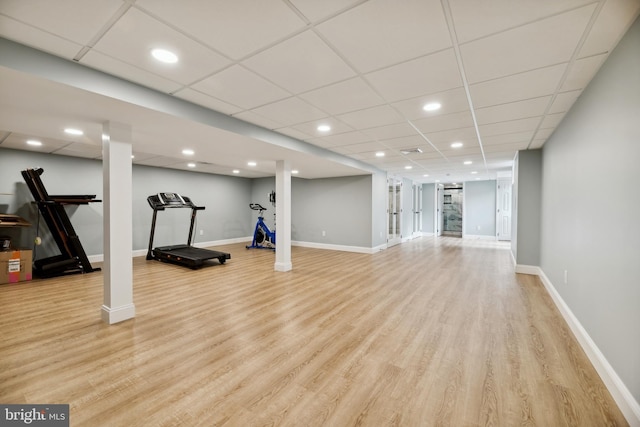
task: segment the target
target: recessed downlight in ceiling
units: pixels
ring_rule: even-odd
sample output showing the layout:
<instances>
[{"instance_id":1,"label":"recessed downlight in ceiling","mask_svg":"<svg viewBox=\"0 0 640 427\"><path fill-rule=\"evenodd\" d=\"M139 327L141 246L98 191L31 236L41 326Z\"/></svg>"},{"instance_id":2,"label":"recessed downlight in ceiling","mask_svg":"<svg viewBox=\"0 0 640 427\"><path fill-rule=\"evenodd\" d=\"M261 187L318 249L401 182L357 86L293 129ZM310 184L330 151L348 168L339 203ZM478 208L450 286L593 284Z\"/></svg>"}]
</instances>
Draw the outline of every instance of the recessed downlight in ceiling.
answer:
<instances>
[{"instance_id":1,"label":"recessed downlight in ceiling","mask_svg":"<svg viewBox=\"0 0 640 427\"><path fill-rule=\"evenodd\" d=\"M317 130L321 132L327 132L331 130L331 126L324 124L322 125L317 126Z\"/></svg>"},{"instance_id":2,"label":"recessed downlight in ceiling","mask_svg":"<svg viewBox=\"0 0 640 427\"><path fill-rule=\"evenodd\" d=\"M34 146L42 146L42 142L37 140L28 140L25 142L29 145Z\"/></svg>"},{"instance_id":3,"label":"recessed downlight in ceiling","mask_svg":"<svg viewBox=\"0 0 640 427\"><path fill-rule=\"evenodd\" d=\"M195 168L196 166L196 164L194 163L189 163L186 165L190 168Z\"/></svg>"},{"instance_id":4,"label":"recessed downlight in ceiling","mask_svg":"<svg viewBox=\"0 0 640 427\"><path fill-rule=\"evenodd\" d=\"M254 167L258 164L254 161L250 161L246 164L251 167Z\"/></svg>"},{"instance_id":5,"label":"recessed downlight in ceiling","mask_svg":"<svg viewBox=\"0 0 640 427\"><path fill-rule=\"evenodd\" d=\"M172 64L178 62L178 56L174 53L170 51L165 49L158 48L151 51L151 55L157 60L164 63Z\"/></svg>"},{"instance_id":6,"label":"recessed downlight in ceiling","mask_svg":"<svg viewBox=\"0 0 640 427\"><path fill-rule=\"evenodd\" d=\"M240 172L240 170L236 169L235 168L232 172L235 174L239 174Z\"/></svg>"},{"instance_id":7,"label":"recessed downlight in ceiling","mask_svg":"<svg viewBox=\"0 0 640 427\"><path fill-rule=\"evenodd\" d=\"M84 132L82 130L74 128L66 128L65 127L64 132L70 135L79 136L84 134Z\"/></svg>"},{"instance_id":8,"label":"recessed downlight in ceiling","mask_svg":"<svg viewBox=\"0 0 640 427\"><path fill-rule=\"evenodd\" d=\"M383 152L377 152L375 153L376 157L384 157L385 155L385 153Z\"/></svg>"},{"instance_id":9,"label":"recessed downlight in ceiling","mask_svg":"<svg viewBox=\"0 0 640 427\"><path fill-rule=\"evenodd\" d=\"M471 165L473 162L469 160L465 161L464 160L464 165Z\"/></svg>"},{"instance_id":10,"label":"recessed downlight in ceiling","mask_svg":"<svg viewBox=\"0 0 640 427\"><path fill-rule=\"evenodd\" d=\"M455 142L450 145L452 149L453 148L460 148L464 145L463 144L462 142Z\"/></svg>"},{"instance_id":11,"label":"recessed downlight in ceiling","mask_svg":"<svg viewBox=\"0 0 640 427\"><path fill-rule=\"evenodd\" d=\"M298 170L294 169L291 171L291 174L298 174L299 172Z\"/></svg>"},{"instance_id":12,"label":"recessed downlight in ceiling","mask_svg":"<svg viewBox=\"0 0 640 427\"><path fill-rule=\"evenodd\" d=\"M194 155L194 150L190 149L183 149L182 152L183 155L185 155L189 156Z\"/></svg>"},{"instance_id":13,"label":"recessed downlight in ceiling","mask_svg":"<svg viewBox=\"0 0 640 427\"><path fill-rule=\"evenodd\" d=\"M423 110L428 112L433 111L439 110L441 108L441 104L437 102L431 102L433 103L428 103L423 106Z\"/></svg>"}]
</instances>

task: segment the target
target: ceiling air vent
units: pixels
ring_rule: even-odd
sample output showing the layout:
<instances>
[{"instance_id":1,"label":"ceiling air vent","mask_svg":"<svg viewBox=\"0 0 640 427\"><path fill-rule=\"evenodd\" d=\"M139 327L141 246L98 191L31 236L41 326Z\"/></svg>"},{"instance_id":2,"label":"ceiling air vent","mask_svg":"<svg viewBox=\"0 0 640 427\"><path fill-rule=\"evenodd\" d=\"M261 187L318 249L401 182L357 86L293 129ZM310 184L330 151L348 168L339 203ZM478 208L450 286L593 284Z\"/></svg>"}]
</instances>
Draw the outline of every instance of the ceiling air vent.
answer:
<instances>
[{"instance_id":1,"label":"ceiling air vent","mask_svg":"<svg viewBox=\"0 0 640 427\"><path fill-rule=\"evenodd\" d=\"M418 154L424 152L419 148L406 148L408 149L404 149L400 150L402 154L406 155L411 154Z\"/></svg>"}]
</instances>

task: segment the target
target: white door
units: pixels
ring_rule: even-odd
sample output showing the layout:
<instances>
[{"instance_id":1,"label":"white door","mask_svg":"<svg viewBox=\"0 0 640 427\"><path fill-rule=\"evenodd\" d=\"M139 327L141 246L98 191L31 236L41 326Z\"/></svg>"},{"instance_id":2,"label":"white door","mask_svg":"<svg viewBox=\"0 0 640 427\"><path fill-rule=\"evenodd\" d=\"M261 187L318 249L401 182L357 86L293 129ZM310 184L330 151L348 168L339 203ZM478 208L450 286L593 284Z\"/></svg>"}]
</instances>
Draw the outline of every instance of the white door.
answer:
<instances>
[{"instance_id":1,"label":"white door","mask_svg":"<svg viewBox=\"0 0 640 427\"><path fill-rule=\"evenodd\" d=\"M392 246L400 243L402 239L401 230L401 226L402 208L401 204L402 196L402 181L395 178L388 178L388 229L387 246Z\"/></svg>"},{"instance_id":2,"label":"white door","mask_svg":"<svg viewBox=\"0 0 640 427\"><path fill-rule=\"evenodd\" d=\"M444 223L443 209L444 201L444 188L441 184L437 184L436 199L436 209L437 211L435 217L436 222L435 227L437 236L442 236L443 229Z\"/></svg>"},{"instance_id":3,"label":"white door","mask_svg":"<svg viewBox=\"0 0 640 427\"><path fill-rule=\"evenodd\" d=\"M422 232L422 186L419 184L413 184L412 191L412 200L413 224L413 228L412 230L414 238L420 236Z\"/></svg>"},{"instance_id":4,"label":"white door","mask_svg":"<svg viewBox=\"0 0 640 427\"><path fill-rule=\"evenodd\" d=\"M504 240L506 241L511 240L511 227L512 205L512 185L510 177L509 179L499 179L497 182L497 221L496 219L497 227L497 240Z\"/></svg>"}]
</instances>

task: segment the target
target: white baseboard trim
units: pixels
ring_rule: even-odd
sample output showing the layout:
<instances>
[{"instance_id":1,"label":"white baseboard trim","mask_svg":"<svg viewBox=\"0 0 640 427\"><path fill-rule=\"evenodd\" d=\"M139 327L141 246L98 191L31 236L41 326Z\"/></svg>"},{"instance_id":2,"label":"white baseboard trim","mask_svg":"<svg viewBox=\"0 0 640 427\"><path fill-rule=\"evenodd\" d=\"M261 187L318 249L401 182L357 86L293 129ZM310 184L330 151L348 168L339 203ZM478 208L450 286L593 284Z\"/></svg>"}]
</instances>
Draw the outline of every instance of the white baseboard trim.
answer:
<instances>
[{"instance_id":1,"label":"white baseboard trim","mask_svg":"<svg viewBox=\"0 0 640 427\"><path fill-rule=\"evenodd\" d=\"M483 240L496 241L497 240L496 236L484 235L476 235L464 234L463 239L479 240Z\"/></svg>"},{"instance_id":2,"label":"white baseboard trim","mask_svg":"<svg viewBox=\"0 0 640 427\"><path fill-rule=\"evenodd\" d=\"M566 322L599 375L631 427L640 427L640 406L624 383L620 378L566 303L548 278L540 268L536 266L516 266L516 272L518 272L518 268L524 268L523 274L531 274L538 275L550 296Z\"/></svg>"},{"instance_id":3,"label":"white baseboard trim","mask_svg":"<svg viewBox=\"0 0 640 427\"><path fill-rule=\"evenodd\" d=\"M371 254L376 253L386 248L386 244L371 248L363 247L340 245L330 244L326 244L313 242L291 241L292 246L306 247L311 248L331 250Z\"/></svg>"},{"instance_id":4,"label":"white baseboard trim","mask_svg":"<svg viewBox=\"0 0 640 427\"><path fill-rule=\"evenodd\" d=\"M113 324L121 322L135 317L135 305L132 303L126 305L114 308L108 307L106 305L102 305L101 310L101 316L103 321L109 324Z\"/></svg>"},{"instance_id":5,"label":"white baseboard trim","mask_svg":"<svg viewBox=\"0 0 640 427\"><path fill-rule=\"evenodd\" d=\"M516 264L515 267L515 272L521 274L533 275L540 276L542 272L538 266L524 265L520 265Z\"/></svg>"}]
</instances>

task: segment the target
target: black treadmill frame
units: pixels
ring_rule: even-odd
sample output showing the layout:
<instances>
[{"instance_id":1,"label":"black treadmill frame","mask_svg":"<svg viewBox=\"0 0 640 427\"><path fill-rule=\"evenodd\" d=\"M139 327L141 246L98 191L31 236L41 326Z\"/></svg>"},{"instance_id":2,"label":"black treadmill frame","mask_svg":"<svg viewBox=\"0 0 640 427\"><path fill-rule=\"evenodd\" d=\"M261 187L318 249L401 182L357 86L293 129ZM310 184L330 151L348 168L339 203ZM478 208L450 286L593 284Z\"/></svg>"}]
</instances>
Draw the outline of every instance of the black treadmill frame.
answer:
<instances>
[{"instance_id":1,"label":"black treadmill frame","mask_svg":"<svg viewBox=\"0 0 640 427\"><path fill-rule=\"evenodd\" d=\"M226 260L232 258L229 253L194 247L192 244L194 228L197 211L206 209L205 207L195 205L189 197L180 195L176 193L159 193L154 195L148 196L147 200L150 206L153 210L153 215L148 250L146 257L147 261L153 259L172 263L185 266L194 269L202 267L207 260L214 259L218 259L220 264L224 264ZM191 218L187 244L182 244L152 248L155 232L158 211L163 211L167 208L191 208ZM169 194L174 202L167 201Z\"/></svg>"},{"instance_id":2,"label":"black treadmill frame","mask_svg":"<svg viewBox=\"0 0 640 427\"><path fill-rule=\"evenodd\" d=\"M44 171L42 168L33 169L29 168L21 172L24 179L34 198L40 213L44 219L61 253L60 255L34 260L33 264L34 274L40 277L50 277L68 274L93 272L101 269L92 267L76 233L65 209L65 205L78 205L102 201L95 199L96 195L49 195L40 177Z\"/></svg>"}]
</instances>

